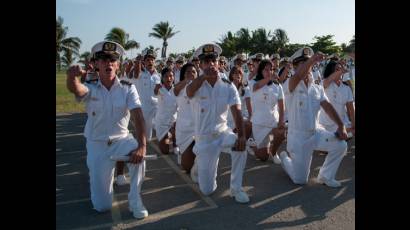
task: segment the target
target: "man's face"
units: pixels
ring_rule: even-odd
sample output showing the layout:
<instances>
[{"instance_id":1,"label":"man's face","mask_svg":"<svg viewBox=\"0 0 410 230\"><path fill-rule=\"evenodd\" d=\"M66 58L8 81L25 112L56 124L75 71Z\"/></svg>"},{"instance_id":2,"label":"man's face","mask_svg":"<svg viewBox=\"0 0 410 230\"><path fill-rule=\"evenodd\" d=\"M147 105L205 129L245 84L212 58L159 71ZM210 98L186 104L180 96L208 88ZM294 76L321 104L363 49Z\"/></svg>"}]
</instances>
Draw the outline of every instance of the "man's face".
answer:
<instances>
[{"instance_id":1,"label":"man's face","mask_svg":"<svg viewBox=\"0 0 410 230\"><path fill-rule=\"evenodd\" d=\"M147 58L146 56L144 63L145 61L145 66L147 69L152 71L152 69L153 71L155 67L154 63L155 61L153 57L149 56Z\"/></svg>"},{"instance_id":2,"label":"man's face","mask_svg":"<svg viewBox=\"0 0 410 230\"><path fill-rule=\"evenodd\" d=\"M99 58L96 62L96 66L99 70L99 73L100 77L105 78L111 78L115 77L116 73L119 68L119 63L118 59L114 58L111 58L106 57L102 58Z\"/></svg>"},{"instance_id":3,"label":"man's face","mask_svg":"<svg viewBox=\"0 0 410 230\"><path fill-rule=\"evenodd\" d=\"M183 62L176 62L176 67L179 69L181 69Z\"/></svg>"},{"instance_id":4,"label":"man's face","mask_svg":"<svg viewBox=\"0 0 410 230\"><path fill-rule=\"evenodd\" d=\"M200 62L200 66L202 70L203 70L205 74L217 77L219 72L218 70L219 66L218 61L216 58L205 58Z\"/></svg>"}]
</instances>

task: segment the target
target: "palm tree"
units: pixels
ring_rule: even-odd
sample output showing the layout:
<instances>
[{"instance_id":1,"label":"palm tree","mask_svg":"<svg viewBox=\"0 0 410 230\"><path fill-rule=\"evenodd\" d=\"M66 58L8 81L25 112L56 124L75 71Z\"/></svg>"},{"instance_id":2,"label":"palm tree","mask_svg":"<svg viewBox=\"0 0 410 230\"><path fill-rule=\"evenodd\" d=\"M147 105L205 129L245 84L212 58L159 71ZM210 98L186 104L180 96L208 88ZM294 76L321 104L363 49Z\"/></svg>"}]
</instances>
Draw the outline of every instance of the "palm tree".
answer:
<instances>
[{"instance_id":1,"label":"palm tree","mask_svg":"<svg viewBox=\"0 0 410 230\"><path fill-rule=\"evenodd\" d=\"M91 53L87 51L85 52L80 55L80 60L78 62L83 64L85 66L86 63L90 61L90 55Z\"/></svg>"},{"instance_id":2,"label":"palm tree","mask_svg":"<svg viewBox=\"0 0 410 230\"><path fill-rule=\"evenodd\" d=\"M253 44L251 52L254 53L261 53L268 54L271 48L271 40L270 38L272 37L270 29L269 31L267 31L263 28L259 28L254 31L252 31L252 44Z\"/></svg>"},{"instance_id":3,"label":"palm tree","mask_svg":"<svg viewBox=\"0 0 410 230\"><path fill-rule=\"evenodd\" d=\"M58 70L62 69L61 68L61 54L64 52L65 55L78 55L80 46L81 44L81 40L77 37L72 37L66 38L67 33L68 31L68 27L64 27L63 24L63 18L59 17L56 21L56 63L58 66Z\"/></svg>"},{"instance_id":4,"label":"palm tree","mask_svg":"<svg viewBox=\"0 0 410 230\"><path fill-rule=\"evenodd\" d=\"M251 36L249 30L250 29L244 28L239 29L236 34L237 42L237 48L239 53L245 52L247 55L250 53L251 49Z\"/></svg>"},{"instance_id":5,"label":"palm tree","mask_svg":"<svg viewBox=\"0 0 410 230\"><path fill-rule=\"evenodd\" d=\"M162 59L163 58L167 57L166 56L167 45L168 46L167 40L172 37L177 33L181 31L173 31L174 27L170 27L168 22L161 22L154 25L153 30L155 32L149 33L150 38L151 37L153 37L164 40L163 41L163 45L161 55Z\"/></svg>"},{"instance_id":6,"label":"palm tree","mask_svg":"<svg viewBox=\"0 0 410 230\"><path fill-rule=\"evenodd\" d=\"M65 68L68 68L73 62L75 58L74 56L73 58L73 53L70 49L63 51L63 56L61 58L61 62Z\"/></svg>"},{"instance_id":7,"label":"palm tree","mask_svg":"<svg viewBox=\"0 0 410 230\"><path fill-rule=\"evenodd\" d=\"M230 31L229 30L227 34L222 36L222 37L217 44L222 48L222 52L221 55L223 56L230 57L234 56L237 52L237 39L234 34Z\"/></svg>"},{"instance_id":8,"label":"palm tree","mask_svg":"<svg viewBox=\"0 0 410 230\"><path fill-rule=\"evenodd\" d=\"M284 55L286 45L289 41L289 39L285 30L279 28L274 31L272 39L273 47L272 46L274 54L275 53L279 53L281 57L282 56Z\"/></svg>"},{"instance_id":9,"label":"palm tree","mask_svg":"<svg viewBox=\"0 0 410 230\"><path fill-rule=\"evenodd\" d=\"M140 47L140 44L134 40L130 40L129 38L129 34L124 31L123 29L117 27L113 27L107 35L106 34L105 40L115 42L121 45L126 51L134 48L137 49ZM122 56L120 60L121 62L123 61L123 57Z\"/></svg>"}]
</instances>

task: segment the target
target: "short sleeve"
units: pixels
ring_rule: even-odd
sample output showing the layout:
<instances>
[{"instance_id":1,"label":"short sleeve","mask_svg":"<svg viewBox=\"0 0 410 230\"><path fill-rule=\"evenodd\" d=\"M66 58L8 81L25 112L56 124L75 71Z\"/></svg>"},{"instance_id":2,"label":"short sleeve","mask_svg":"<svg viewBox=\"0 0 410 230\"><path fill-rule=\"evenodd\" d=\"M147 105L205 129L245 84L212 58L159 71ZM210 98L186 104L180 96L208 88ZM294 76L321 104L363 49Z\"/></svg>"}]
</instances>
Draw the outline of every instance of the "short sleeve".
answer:
<instances>
[{"instance_id":1,"label":"short sleeve","mask_svg":"<svg viewBox=\"0 0 410 230\"><path fill-rule=\"evenodd\" d=\"M320 94L320 102L325 101L329 101L329 100L325 93L324 88L320 85L318 85L318 87Z\"/></svg>"},{"instance_id":2,"label":"short sleeve","mask_svg":"<svg viewBox=\"0 0 410 230\"><path fill-rule=\"evenodd\" d=\"M283 101L284 97L284 94L282 86L279 84L278 87L278 100L282 99Z\"/></svg>"},{"instance_id":3,"label":"short sleeve","mask_svg":"<svg viewBox=\"0 0 410 230\"><path fill-rule=\"evenodd\" d=\"M139 95L134 85L132 84L130 87L128 94L127 101L127 106L129 110L136 109L134 108L139 108L141 107L141 103Z\"/></svg>"},{"instance_id":4,"label":"short sleeve","mask_svg":"<svg viewBox=\"0 0 410 230\"><path fill-rule=\"evenodd\" d=\"M351 91L350 87L346 86L345 89L346 87L347 97L347 102L353 102L354 100L352 90Z\"/></svg>"},{"instance_id":5,"label":"short sleeve","mask_svg":"<svg viewBox=\"0 0 410 230\"><path fill-rule=\"evenodd\" d=\"M241 103L238 91L237 91L236 87L233 86L233 84L230 84L229 89L230 93L229 94L229 98L228 102L229 106L236 105L234 104L238 104L240 105Z\"/></svg>"},{"instance_id":6,"label":"short sleeve","mask_svg":"<svg viewBox=\"0 0 410 230\"><path fill-rule=\"evenodd\" d=\"M285 94L290 94L289 89L289 79L283 83L282 88L282 92Z\"/></svg>"},{"instance_id":7,"label":"short sleeve","mask_svg":"<svg viewBox=\"0 0 410 230\"><path fill-rule=\"evenodd\" d=\"M91 93L91 88L87 83L83 85L86 87L87 91L87 93L83 96L81 97L75 96L75 100L78 102L87 102L89 100Z\"/></svg>"},{"instance_id":8,"label":"short sleeve","mask_svg":"<svg viewBox=\"0 0 410 230\"><path fill-rule=\"evenodd\" d=\"M247 85L245 88L244 86L244 92L245 92L243 97L246 98L250 98L250 89Z\"/></svg>"}]
</instances>

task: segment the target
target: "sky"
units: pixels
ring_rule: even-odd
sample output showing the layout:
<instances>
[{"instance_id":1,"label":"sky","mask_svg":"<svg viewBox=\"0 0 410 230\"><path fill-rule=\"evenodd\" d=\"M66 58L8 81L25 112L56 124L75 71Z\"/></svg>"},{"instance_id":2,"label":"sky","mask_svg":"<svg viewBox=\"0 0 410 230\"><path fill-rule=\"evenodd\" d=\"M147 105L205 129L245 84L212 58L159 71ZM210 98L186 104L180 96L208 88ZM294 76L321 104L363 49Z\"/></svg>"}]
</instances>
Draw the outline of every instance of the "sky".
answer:
<instances>
[{"instance_id":1,"label":"sky","mask_svg":"<svg viewBox=\"0 0 410 230\"><path fill-rule=\"evenodd\" d=\"M194 47L197 48L206 43L219 41L223 35L230 31L234 33L241 28L247 28L251 31L261 27L273 31L278 28L284 29L287 33L290 43L301 43L305 44L314 42L313 36L334 35L334 40L338 45L349 42L355 33L355 0L350 0L56 0L56 17L61 16L64 20L63 25L68 27L67 37L79 37L82 41L80 53L91 50L92 46L98 42L103 41L107 33L114 27L119 27L129 33L129 38L140 43L140 48L127 51L127 57L134 57L149 45L160 48L162 47L162 40L148 36L154 25L162 21L168 21L178 33L168 40L167 54L186 52Z\"/></svg>"}]
</instances>

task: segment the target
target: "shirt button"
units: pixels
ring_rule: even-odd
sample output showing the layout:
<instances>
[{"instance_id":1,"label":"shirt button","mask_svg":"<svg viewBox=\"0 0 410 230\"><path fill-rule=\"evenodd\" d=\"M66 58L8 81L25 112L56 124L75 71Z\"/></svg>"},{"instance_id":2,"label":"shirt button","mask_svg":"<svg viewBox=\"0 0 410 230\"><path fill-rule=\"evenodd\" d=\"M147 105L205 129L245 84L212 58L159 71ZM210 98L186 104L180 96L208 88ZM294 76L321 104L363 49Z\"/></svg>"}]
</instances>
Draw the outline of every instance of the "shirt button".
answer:
<instances>
[{"instance_id":1,"label":"shirt button","mask_svg":"<svg viewBox=\"0 0 410 230\"><path fill-rule=\"evenodd\" d=\"M92 116L95 116L96 115L94 111L92 112Z\"/></svg>"},{"instance_id":2,"label":"shirt button","mask_svg":"<svg viewBox=\"0 0 410 230\"><path fill-rule=\"evenodd\" d=\"M204 111L203 107L201 110L202 114Z\"/></svg>"}]
</instances>

